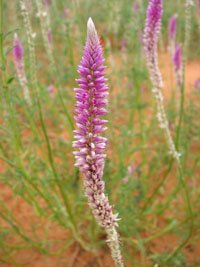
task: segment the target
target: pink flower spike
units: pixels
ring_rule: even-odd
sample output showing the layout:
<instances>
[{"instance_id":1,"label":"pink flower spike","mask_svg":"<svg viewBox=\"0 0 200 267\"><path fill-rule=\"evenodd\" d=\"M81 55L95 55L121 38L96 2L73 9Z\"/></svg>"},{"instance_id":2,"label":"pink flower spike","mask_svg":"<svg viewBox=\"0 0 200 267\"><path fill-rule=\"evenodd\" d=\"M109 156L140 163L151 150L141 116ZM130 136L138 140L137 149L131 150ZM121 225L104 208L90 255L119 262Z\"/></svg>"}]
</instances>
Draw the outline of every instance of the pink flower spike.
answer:
<instances>
[{"instance_id":1,"label":"pink flower spike","mask_svg":"<svg viewBox=\"0 0 200 267\"><path fill-rule=\"evenodd\" d=\"M149 0L149 3L146 16L146 20L143 38L143 43L146 56L146 59L150 74L151 79L153 83L156 83L158 87L162 88L162 78L160 74L160 71L158 67L157 51L158 41L161 26L161 22L163 10L163 5L162 0Z\"/></svg>"},{"instance_id":2,"label":"pink flower spike","mask_svg":"<svg viewBox=\"0 0 200 267\"><path fill-rule=\"evenodd\" d=\"M173 59L174 67L176 82L176 83L179 88L182 84L183 80L183 72L182 74L183 67L182 50L182 48L180 44L177 44L174 52Z\"/></svg>"},{"instance_id":3,"label":"pink flower spike","mask_svg":"<svg viewBox=\"0 0 200 267\"><path fill-rule=\"evenodd\" d=\"M85 177L85 189L88 197L89 205L92 209L95 216L99 224L103 227L117 226L117 221L112 212L112 208L109 204L107 199L104 194L104 184L102 180L104 165L104 157L107 140L106 139L101 141L101 146L99 146L97 137L101 137L101 133L107 129L104 127L105 121L101 119L101 113L102 109L105 109L107 101L107 94L105 94L105 90L101 91L104 88L106 88L104 72L101 68L104 61L102 48L92 19L90 18L87 25L87 38L83 57L79 67L78 68L81 78L76 80L80 87L80 92L75 89L77 102L75 111L76 115L75 117L77 128L76 136L80 136L80 138L74 142L75 147L79 148L79 153L76 157L76 163ZM88 152L86 153L82 153L83 150ZM101 199L101 204L99 203L99 199Z\"/></svg>"},{"instance_id":4,"label":"pink flower spike","mask_svg":"<svg viewBox=\"0 0 200 267\"><path fill-rule=\"evenodd\" d=\"M13 52L15 61L19 63L20 62L23 60L23 55L24 53L22 44L19 38L18 37L17 33L15 33L14 36L14 45Z\"/></svg>"},{"instance_id":5,"label":"pink flower spike","mask_svg":"<svg viewBox=\"0 0 200 267\"><path fill-rule=\"evenodd\" d=\"M175 50L173 60L176 72L177 70L178 72L181 68L182 60L182 49L180 45L178 44L177 43Z\"/></svg>"},{"instance_id":6,"label":"pink flower spike","mask_svg":"<svg viewBox=\"0 0 200 267\"><path fill-rule=\"evenodd\" d=\"M80 64L78 67L78 73L80 74L80 78L76 80L80 87L74 89L76 94L75 119L77 128L75 133L73 145L76 149L75 153L74 153L76 161L75 166L78 166L83 175L84 181L85 193L88 199L88 203L98 224L105 229L108 237L107 241L110 248L113 259L118 267L123 267L123 265L118 237L116 229L119 220L117 214L113 214L112 207L109 203L108 197L105 194L105 184L102 178L103 176L106 154L105 154L107 139L102 137L102 132L107 129L105 126L106 121L100 117L106 114L107 94L108 88L106 84L107 79L103 76L105 75L104 70L105 68L103 64L104 60L102 47L92 19L90 17L87 24L87 37L83 56Z\"/></svg>"},{"instance_id":7,"label":"pink flower spike","mask_svg":"<svg viewBox=\"0 0 200 267\"><path fill-rule=\"evenodd\" d=\"M175 42L176 36L177 20L177 16L176 14L172 16L169 21L168 28L169 40L174 40Z\"/></svg>"},{"instance_id":8,"label":"pink flower spike","mask_svg":"<svg viewBox=\"0 0 200 267\"><path fill-rule=\"evenodd\" d=\"M28 84L25 72L23 59L24 53L22 44L16 32L14 35L13 47L13 51L14 61L15 67L19 82L23 90L24 97L28 104L31 104L31 100L29 91L28 87L27 83Z\"/></svg>"},{"instance_id":9,"label":"pink flower spike","mask_svg":"<svg viewBox=\"0 0 200 267\"><path fill-rule=\"evenodd\" d=\"M169 150L170 153L177 162L179 164L180 153L177 151L170 132L169 127L169 123L165 111L163 100L163 96L162 92L163 84L162 76L159 68L158 61L158 54L157 50L158 44L158 40L161 27L161 22L163 10L163 0L149 0L149 3L147 11L145 27L144 34L144 48L146 57L147 65L152 83L153 87L152 92L155 98L157 106L157 117L160 128L164 131Z\"/></svg>"}]
</instances>

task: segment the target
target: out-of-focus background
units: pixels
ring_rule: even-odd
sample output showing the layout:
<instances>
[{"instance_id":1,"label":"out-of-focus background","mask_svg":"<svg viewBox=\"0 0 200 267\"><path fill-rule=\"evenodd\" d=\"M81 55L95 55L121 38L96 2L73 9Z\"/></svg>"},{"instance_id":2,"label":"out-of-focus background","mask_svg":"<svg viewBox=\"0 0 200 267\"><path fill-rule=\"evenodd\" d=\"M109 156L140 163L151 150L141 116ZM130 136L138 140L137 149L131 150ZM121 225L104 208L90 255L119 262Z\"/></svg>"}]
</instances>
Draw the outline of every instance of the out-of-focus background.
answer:
<instances>
[{"instance_id":1,"label":"out-of-focus background","mask_svg":"<svg viewBox=\"0 0 200 267\"><path fill-rule=\"evenodd\" d=\"M177 15L176 44L180 44L187 56L185 68L184 97L184 113L178 141L184 176L184 184L180 178L176 165L172 160L166 144L164 135L157 122L155 102L144 56L142 35L145 23L147 0L75 0L71 1L67 0L0 0L3 26L0 45L1 49L0 92L1 96L0 111L0 267L26 266L34 267L110 267L114 265L107 247L105 233L96 223L87 204L83 188L82 176L74 165L74 161L72 143L73 139L75 94L72 88L77 87L75 80L79 76L76 70L82 56L85 43L88 17L92 17L103 46L109 88L108 121L108 129L105 134L109 141L105 169L103 177L109 199L120 218L118 230L121 237L121 245L125 266L138 267L162 266L173 267L195 267L200 266L200 138L200 8L197 0L192 1L194 4L188 12L191 16L188 49L184 49L186 16L185 1L175 0L164 1L164 9L161 34L159 41L159 63L164 83L163 93L165 107L172 136L177 142L177 131L180 115L180 104L181 92L176 83L173 59L170 53L170 41L168 31L169 20L173 15ZM32 104L28 103L23 94L23 86L17 73L13 52L14 32L18 35L23 47L24 72ZM188 190L193 214L189 214L185 197L185 186Z\"/></svg>"}]
</instances>

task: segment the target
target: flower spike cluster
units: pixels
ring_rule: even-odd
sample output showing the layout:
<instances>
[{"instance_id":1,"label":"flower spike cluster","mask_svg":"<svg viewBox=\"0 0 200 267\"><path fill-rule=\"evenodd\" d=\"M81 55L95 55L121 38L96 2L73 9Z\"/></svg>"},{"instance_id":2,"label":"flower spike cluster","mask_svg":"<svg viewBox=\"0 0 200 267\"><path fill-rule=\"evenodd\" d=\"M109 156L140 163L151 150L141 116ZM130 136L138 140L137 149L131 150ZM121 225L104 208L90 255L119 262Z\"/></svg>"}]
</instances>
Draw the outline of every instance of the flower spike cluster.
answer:
<instances>
[{"instance_id":1,"label":"flower spike cluster","mask_svg":"<svg viewBox=\"0 0 200 267\"><path fill-rule=\"evenodd\" d=\"M109 203L108 198L104 192L105 183L102 179L106 154L105 153L107 139L100 134L106 130L105 123L108 122L100 117L107 113L106 110L108 91L104 70L105 70L102 48L92 19L88 19L87 32L87 38L83 57L77 71L81 77L77 81L79 88L75 88L76 96L76 100L75 117L77 129L74 132L76 141L73 142L73 146L78 150L74 152L76 160L75 165L79 167L84 176L84 186L89 205L99 225L104 228L107 234L107 241L110 248L112 256L117 267L124 267L122 260L118 235L116 228L118 219L116 215L112 213L112 207Z\"/></svg>"}]
</instances>

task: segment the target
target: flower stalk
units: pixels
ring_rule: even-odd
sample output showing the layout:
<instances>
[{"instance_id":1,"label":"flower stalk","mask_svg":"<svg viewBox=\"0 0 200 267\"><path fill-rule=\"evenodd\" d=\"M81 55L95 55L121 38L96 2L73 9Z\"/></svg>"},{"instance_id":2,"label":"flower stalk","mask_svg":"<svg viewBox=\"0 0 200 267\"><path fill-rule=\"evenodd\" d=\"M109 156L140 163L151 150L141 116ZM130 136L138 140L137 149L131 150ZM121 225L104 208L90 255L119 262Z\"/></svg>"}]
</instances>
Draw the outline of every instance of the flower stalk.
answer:
<instances>
[{"instance_id":1,"label":"flower stalk","mask_svg":"<svg viewBox=\"0 0 200 267\"><path fill-rule=\"evenodd\" d=\"M75 166L78 166L84 177L84 181L85 193L88 199L88 203L98 224L105 229L108 237L107 241L110 248L112 256L115 262L116 266L121 267L123 266L118 234L116 229L118 219L117 214L113 214L112 207L109 203L108 197L104 193L105 184L102 179L104 168L106 154L105 153L107 139L100 134L106 130L105 123L108 122L100 117L107 113L106 108L108 92L104 70L105 70L102 48L92 19L90 18L87 25L87 38L83 57L78 68L78 72L82 78L76 80L80 87L73 90L76 92L76 98L75 117L77 129L74 132L76 141L73 142L73 146L78 150L74 152L76 160Z\"/></svg>"},{"instance_id":2,"label":"flower stalk","mask_svg":"<svg viewBox=\"0 0 200 267\"><path fill-rule=\"evenodd\" d=\"M161 24L161 20L163 11L162 0L150 0L149 5L147 11L147 15L144 33L144 48L146 56L147 65L149 70L150 76L153 86L152 91L156 101L157 109L157 117L159 124L160 128L163 129L168 147L169 151L172 156L177 162L179 165L180 159L180 153L176 149L169 129L169 125L167 117L165 112L164 105L162 90L163 86L163 82L162 78L158 64L158 60L157 47Z\"/></svg>"},{"instance_id":3,"label":"flower stalk","mask_svg":"<svg viewBox=\"0 0 200 267\"><path fill-rule=\"evenodd\" d=\"M162 77L158 65L157 44L161 26L161 21L163 9L163 5L162 0L149 0L149 5L147 11L147 15L145 28L144 35L144 48L145 50L147 63L152 83L154 87L152 91L155 97L157 106L157 116L159 123L160 127L163 128L170 153L177 164L179 172L179 182L181 186L183 191L183 195L186 206L186 211L191 218L193 217L193 213L190 198L189 191L185 182L183 172L182 166L180 160L180 155L177 150L179 146L178 147L179 134L177 134L176 139L176 147L171 136L166 115L164 108L162 90L163 86ZM167 260L174 256L181 248L187 244L191 237L193 232L193 219L191 219L189 232L185 240L182 241L174 250ZM182 118L184 108L183 103L184 95L184 91L183 89L184 83L182 83L180 110L180 117L179 121L178 130L180 132L181 123L180 122ZM186 33L185 47L187 47L188 41L189 32L187 32L188 26L186 26ZM180 63L177 61L180 59L180 55L176 59L176 63ZM192 2L192 1L186 0L186 2ZM170 170L171 168L171 162L170 164Z\"/></svg>"}]
</instances>

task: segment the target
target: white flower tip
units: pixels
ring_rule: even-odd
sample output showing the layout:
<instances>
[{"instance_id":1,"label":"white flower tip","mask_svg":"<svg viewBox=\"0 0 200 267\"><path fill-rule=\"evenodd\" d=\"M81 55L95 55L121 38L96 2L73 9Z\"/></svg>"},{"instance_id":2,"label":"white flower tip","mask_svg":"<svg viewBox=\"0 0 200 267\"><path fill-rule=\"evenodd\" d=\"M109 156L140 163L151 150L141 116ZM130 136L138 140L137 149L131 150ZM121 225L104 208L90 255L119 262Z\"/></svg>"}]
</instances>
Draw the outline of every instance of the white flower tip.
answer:
<instances>
[{"instance_id":1,"label":"white flower tip","mask_svg":"<svg viewBox=\"0 0 200 267\"><path fill-rule=\"evenodd\" d=\"M17 38L18 40L18 35L15 31L14 36L15 41Z\"/></svg>"},{"instance_id":2,"label":"white flower tip","mask_svg":"<svg viewBox=\"0 0 200 267\"><path fill-rule=\"evenodd\" d=\"M88 19L87 25L87 29L88 35L89 37L93 37L97 35L96 29L93 21L91 17Z\"/></svg>"},{"instance_id":3,"label":"white flower tip","mask_svg":"<svg viewBox=\"0 0 200 267\"><path fill-rule=\"evenodd\" d=\"M90 29L95 29L94 23L91 17L89 17L87 24L87 28Z\"/></svg>"}]
</instances>

